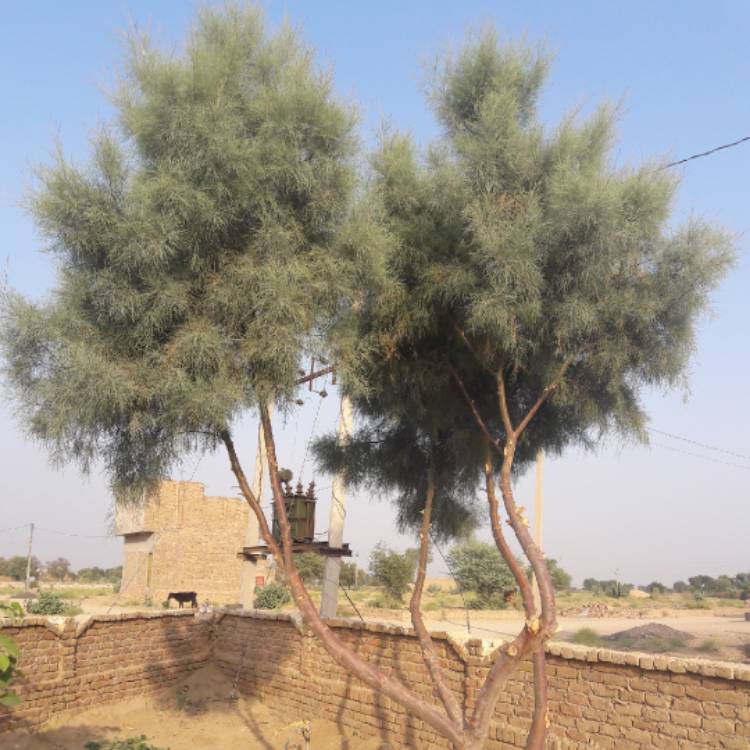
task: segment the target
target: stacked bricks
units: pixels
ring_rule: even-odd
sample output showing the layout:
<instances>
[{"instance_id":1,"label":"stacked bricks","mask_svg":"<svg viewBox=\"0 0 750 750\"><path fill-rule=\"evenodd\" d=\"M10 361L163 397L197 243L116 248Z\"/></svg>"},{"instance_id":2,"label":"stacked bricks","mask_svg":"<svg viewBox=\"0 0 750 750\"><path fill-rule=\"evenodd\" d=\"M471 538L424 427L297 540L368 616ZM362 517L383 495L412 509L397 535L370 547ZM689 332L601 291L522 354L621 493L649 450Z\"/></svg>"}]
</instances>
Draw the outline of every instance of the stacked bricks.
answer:
<instances>
[{"instance_id":1,"label":"stacked bricks","mask_svg":"<svg viewBox=\"0 0 750 750\"><path fill-rule=\"evenodd\" d=\"M77 628L71 620L55 626L39 617L0 627L0 631L15 638L22 649L21 666L28 676L20 708L0 715L0 731L16 726L35 727L55 713L117 700L171 685L192 670L209 663L217 664L242 693L257 698L292 721L307 718L325 718L351 734L379 737L393 748L432 750L449 748L448 742L393 701L376 694L336 665L314 636L294 618L284 614L227 612L209 616L186 612L93 618ZM746 665L594 649L553 642L547 646L551 731L547 746L552 749L665 750L750 749L750 668ZM400 627L332 620L330 624L340 638L387 673L397 676L419 693L437 704L416 638L411 631ZM527 661L504 685L490 729L489 750L507 750L524 746L533 707L531 666ZM432 634L447 675L448 683L466 709L471 711L493 658L477 640L459 644L442 632Z\"/></svg>"},{"instance_id":2,"label":"stacked bricks","mask_svg":"<svg viewBox=\"0 0 750 750\"><path fill-rule=\"evenodd\" d=\"M34 729L55 714L68 710L84 708L117 701L128 697L157 691L175 682L191 671L207 664L212 652L211 621L195 617L192 612L175 612L156 615L138 614L94 617L77 627L75 621L39 617L0 623L0 632L13 638L21 651L19 666L25 678L16 688L23 702L13 711L0 711L0 732L14 728Z\"/></svg>"}]
</instances>

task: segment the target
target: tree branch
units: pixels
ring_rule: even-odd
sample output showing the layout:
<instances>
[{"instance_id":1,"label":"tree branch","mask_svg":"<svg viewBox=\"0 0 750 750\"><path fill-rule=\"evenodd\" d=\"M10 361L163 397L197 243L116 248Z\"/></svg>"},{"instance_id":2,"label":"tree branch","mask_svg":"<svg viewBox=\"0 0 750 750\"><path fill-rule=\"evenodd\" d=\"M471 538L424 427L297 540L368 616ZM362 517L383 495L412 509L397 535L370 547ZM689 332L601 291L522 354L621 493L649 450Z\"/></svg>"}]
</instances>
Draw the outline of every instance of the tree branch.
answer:
<instances>
[{"instance_id":1,"label":"tree branch","mask_svg":"<svg viewBox=\"0 0 750 750\"><path fill-rule=\"evenodd\" d=\"M481 415L474 401L468 392L463 381L458 373L451 363L448 363L448 367L471 411L484 435L492 446L500 453L500 442L498 438L493 437Z\"/></svg>"},{"instance_id":2,"label":"tree branch","mask_svg":"<svg viewBox=\"0 0 750 750\"><path fill-rule=\"evenodd\" d=\"M426 497L420 536L420 543L417 573L410 603L411 621L419 641L423 657L439 697L450 719L459 727L463 727L463 713L454 694L446 684L444 672L430 634L425 625L420 608L427 567L432 508L435 491L434 467L430 464L428 471Z\"/></svg>"},{"instance_id":3,"label":"tree branch","mask_svg":"<svg viewBox=\"0 0 750 750\"><path fill-rule=\"evenodd\" d=\"M561 383L567 370L574 361L574 357L571 356L566 359L556 376L543 390L537 400L527 413L526 415L516 428L514 433L516 440L518 438L546 400Z\"/></svg>"},{"instance_id":4,"label":"tree branch","mask_svg":"<svg viewBox=\"0 0 750 750\"><path fill-rule=\"evenodd\" d=\"M335 372L335 365L332 365L325 368L310 373L306 375L299 378L296 382L297 385L301 385L313 381L318 378L334 372Z\"/></svg>"},{"instance_id":5,"label":"tree branch","mask_svg":"<svg viewBox=\"0 0 750 750\"><path fill-rule=\"evenodd\" d=\"M375 691L380 692L402 705L414 715L431 726L460 748L465 740L462 728L455 726L451 719L428 703L396 678L381 672L343 643L321 618L305 587L293 563L291 534L282 490L278 474L278 465L271 421L267 407L261 403L260 412L264 433L270 482L282 539L282 552L285 570L292 594L304 620L319 639L328 653L337 663ZM269 529L265 523L260 529ZM271 548L271 543L265 539Z\"/></svg>"},{"instance_id":6,"label":"tree branch","mask_svg":"<svg viewBox=\"0 0 750 750\"><path fill-rule=\"evenodd\" d=\"M494 372L490 366L479 356L479 354L469 340L464 330L459 327L457 323L453 322L453 326L459 336L478 364L490 374L494 376Z\"/></svg>"}]
</instances>

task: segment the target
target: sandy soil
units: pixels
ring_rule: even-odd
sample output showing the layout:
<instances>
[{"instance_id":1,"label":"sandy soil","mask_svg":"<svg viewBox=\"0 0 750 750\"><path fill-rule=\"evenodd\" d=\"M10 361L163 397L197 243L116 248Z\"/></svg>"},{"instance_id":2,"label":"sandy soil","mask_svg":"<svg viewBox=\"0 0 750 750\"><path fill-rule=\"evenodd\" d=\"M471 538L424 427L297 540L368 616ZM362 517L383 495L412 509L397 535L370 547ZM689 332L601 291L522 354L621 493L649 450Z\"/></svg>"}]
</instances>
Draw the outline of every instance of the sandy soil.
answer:
<instances>
[{"instance_id":1,"label":"sandy soil","mask_svg":"<svg viewBox=\"0 0 750 750\"><path fill-rule=\"evenodd\" d=\"M305 747L297 727L303 719L312 719L312 747L321 750L388 750L379 737L366 738L346 733L332 723L305 716L290 716L288 712L282 714L257 701L243 699L231 700L232 682L214 667L207 667L194 673L174 688L147 698L139 698L78 713L59 716L35 733L15 732L3 737L2 750L83 750L87 742L144 735L155 747L173 750L301 750Z\"/></svg>"}]
</instances>

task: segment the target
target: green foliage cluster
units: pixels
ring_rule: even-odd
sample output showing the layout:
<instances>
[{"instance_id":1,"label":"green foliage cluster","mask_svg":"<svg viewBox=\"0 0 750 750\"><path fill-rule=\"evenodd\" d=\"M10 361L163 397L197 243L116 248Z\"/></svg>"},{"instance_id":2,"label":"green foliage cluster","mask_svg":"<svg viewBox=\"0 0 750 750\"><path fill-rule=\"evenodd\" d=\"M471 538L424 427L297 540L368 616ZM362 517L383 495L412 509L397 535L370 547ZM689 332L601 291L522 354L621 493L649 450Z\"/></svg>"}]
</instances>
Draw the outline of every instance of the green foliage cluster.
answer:
<instances>
[{"instance_id":1,"label":"green foliage cluster","mask_svg":"<svg viewBox=\"0 0 750 750\"><path fill-rule=\"evenodd\" d=\"M65 613L68 606L62 598L48 591L40 591L38 599L30 599L27 604L27 610L29 614L36 615L60 615Z\"/></svg>"},{"instance_id":2,"label":"green foliage cluster","mask_svg":"<svg viewBox=\"0 0 750 750\"><path fill-rule=\"evenodd\" d=\"M0 635L0 705L8 707L13 707L19 703L20 699L13 689L13 683L17 680L20 675L17 665L19 654L18 645L9 637L4 635Z\"/></svg>"},{"instance_id":3,"label":"green foliage cluster","mask_svg":"<svg viewBox=\"0 0 750 750\"><path fill-rule=\"evenodd\" d=\"M750 598L750 573L738 573L732 577L725 574L714 577L706 575L693 576L688 579L689 590L697 595L724 598L737 598L746 599Z\"/></svg>"},{"instance_id":4,"label":"green foliage cluster","mask_svg":"<svg viewBox=\"0 0 750 750\"><path fill-rule=\"evenodd\" d=\"M602 638L590 627L579 628L572 636L570 640L574 643L592 647L600 646L602 643Z\"/></svg>"},{"instance_id":5,"label":"green foliage cluster","mask_svg":"<svg viewBox=\"0 0 750 750\"><path fill-rule=\"evenodd\" d=\"M256 609L278 609L292 600L287 588L281 584L277 583L270 583L257 590L255 594L254 605Z\"/></svg>"},{"instance_id":6,"label":"green foliage cluster","mask_svg":"<svg viewBox=\"0 0 750 750\"><path fill-rule=\"evenodd\" d=\"M658 595L662 595L668 592L668 588L663 584L656 581L651 582L651 583L644 587L644 590L651 594L653 596Z\"/></svg>"},{"instance_id":7,"label":"green foliage cluster","mask_svg":"<svg viewBox=\"0 0 750 750\"><path fill-rule=\"evenodd\" d=\"M212 449L244 410L276 399L283 406L292 404L301 356L318 350L333 317L339 316L377 264L379 231L373 230L368 207L353 208L355 113L334 99L330 77L314 69L311 52L288 25L269 35L257 8L240 5L202 11L182 56L161 53L143 36L132 37L121 86L113 95L122 138L103 130L94 139L91 165L84 169L59 156L55 164L39 171L39 186L31 200L33 214L60 269L58 288L47 302L35 303L9 291L3 299L0 335L7 378L22 409L23 424L62 461L74 460L86 471L99 456L120 500L140 498L143 489L168 474L186 450Z\"/></svg>"},{"instance_id":8,"label":"green foliage cluster","mask_svg":"<svg viewBox=\"0 0 750 750\"><path fill-rule=\"evenodd\" d=\"M516 582L508 566L495 545L472 540L452 548L447 556L451 573L460 591L465 592L469 591L477 593L477 599L469 604L478 608L505 608L504 594L517 591Z\"/></svg>"},{"instance_id":9,"label":"green foliage cluster","mask_svg":"<svg viewBox=\"0 0 750 750\"><path fill-rule=\"evenodd\" d=\"M634 168L615 167L610 157L617 111L605 104L586 120L570 115L552 129L538 120L537 105L549 63L545 54L521 46L501 45L493 32L488 30L438 67L429 96L443 135L423 151L405 134L387 132L372 159L373 176L366 200L379 207L390 238L384 272L334 343L339 371L358 412L360 427L347 446L340 446L334 435L317 443L317 453L326 469L345 471L349 481L395 498L402 527L419 526L429 467L436 478L433 533L454 535L477 522L476 499L484 482L483 466L486 438L476 421L479 415L488 433L502 444L506 437L498 404L498 375L504 380L511 422L517 426L544 390L564 370L564 376L523 433L515 452L514 471L521 472L541 449L554 455L571 445L594 446L597 436L610 432L647 439L640 395L644 388L680 385L693 347L695 323L711 291L734 259L730 242L722 233L696 218L677 228L669 222L677 178L653 162ZM494 455L496 471L503 457Z\"/></svg>"},{"instance_id":10,"label":"green foliage cluster","mask_svg":"<svg viewBox=\"0 0 750 750\"><path fill-rule=\"evenodd\" d=\"M372 550L370 560L370 572L374 584L383 588L387 598L399 606L403 598L415 576L418 554L417 549L408 549L400 553L389 548L381 541Z\"/></svg>"},{"instance_id":11,"label":"green foliage cluster","mask_svg":"<svg viewBox=\"0 0 750 750\"><path fill-rule=\"evenodd\" d=\"M97 566L80 569L76 575L76 579L82 583L110 583L114 585L121 583L122 573L122 566L118 566L111 568L104 569Z\"/></svg>"},{"instance_id":12,"label":"green foliage cluster","mask_svg":"<svg viewBox=\"0 0 750 750\"><path fill-rule=\"evenodd\" d=\"M21 604L17 602L6 602L0 601L0 617L19 618L24 617L24 610Z\"/></svg>"},{"instance_id":13,"label":"green foliage cluster","mask_svg":"<svg viewBox=\"0 0 750 750\"><path fill-rule=\"evenodd\" d=\"M572 580L572 576L560 566L555 559L545 558L545 563L548 569L555 591L564 591L571 588ZM527 576L530 580L532 576L532 570L530 566L527 566L526 571Z\"/></svg>"},{"instance_id":14,"label":"green foliage cluster","mask_svg":"<svg viewBox=\"0 0 750 750\"><path fill-rule=\"evenodd\" d=\"M54 560L48 561L44 566L44 575L48 578L58 581L64 581L67 577L72 577L72 573L70 563L67 559L60 557Z\"/></svg>"},{"instance_id":15,"label":"green foliage cluster","mask_svg":"<svg viewBox=\"0 0 750 750\"><path fill-rule=\"evenodd\" d=\"M325 568L325 557L314 553L302 553L295 555L295 564L298 572L304 583L309 586L318 586L322 584Z\"/></svg>"},{"instance_id":16,"label":"green foliage cluster","mask_svg":"<svg viewBox=\"0 0 750 750\"><path fill-rule=\"evenodd\" d=\"M26 579L27 557L18 555L7 559L0 557L0 576L7 576L16 581L21 581ZM40 572L42 568L40 561L36 556L31 556L30 576L35 579L39 577Z\"/></svg>"},{"instance_id":17,"label":"green foliage cluster","mask_svg":"<svg viewBox=\"0 0 750 750\"><path fill-rule=\"evenodd\" d=\"M599 580L592 578L588 578L583 581L583 588L595 594L608 596L615 598L621 598L627 596L633 588L633 584L627 584L613 579Z\"/></svg>"},{"instance_id":18,"label":"green foliage cluster","mask_svg":"<svg viewBox=\"0 0 750 750\"><path fill-rule=\"evenodd\" d=\"M168 750L168 748L160 748L147 742L146 736L141 735L125 739L119 739L99 741L90 741L85 744L85 750Z\"/></svg>"}]
</instances>

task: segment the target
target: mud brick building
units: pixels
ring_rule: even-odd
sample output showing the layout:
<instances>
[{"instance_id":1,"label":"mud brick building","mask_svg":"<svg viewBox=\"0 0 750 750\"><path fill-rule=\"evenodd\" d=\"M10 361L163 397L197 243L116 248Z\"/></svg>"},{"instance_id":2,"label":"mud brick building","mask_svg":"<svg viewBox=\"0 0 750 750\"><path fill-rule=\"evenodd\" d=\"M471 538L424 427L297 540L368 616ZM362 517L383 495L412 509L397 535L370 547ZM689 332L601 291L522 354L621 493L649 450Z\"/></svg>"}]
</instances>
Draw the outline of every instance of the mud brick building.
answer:
<instances>
[{"instance_id":1,"label":"mud brick building","mask_svg":"<svg viewBox=\"0 0 750 750\"><path fill-rule=\"evenodd\" d=\"M121 593L126 597L141 601L149 599L156 603L164 601L170 591L196 591L199 603L208 600L213 603L224 604L240 602L243 561L237 555L245 543L250 510L245 502L237 498L205 496L203 483L194 482L162 481L158 490L139 506L118 509L116 516L116 533L124 538L123 571Z\"/></svg>"}]
</instances>

